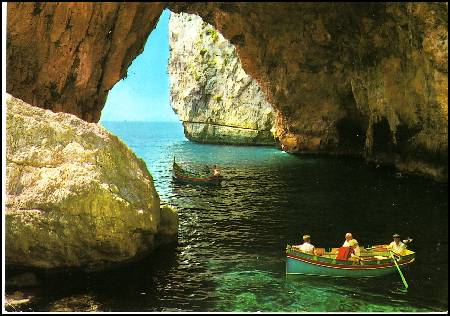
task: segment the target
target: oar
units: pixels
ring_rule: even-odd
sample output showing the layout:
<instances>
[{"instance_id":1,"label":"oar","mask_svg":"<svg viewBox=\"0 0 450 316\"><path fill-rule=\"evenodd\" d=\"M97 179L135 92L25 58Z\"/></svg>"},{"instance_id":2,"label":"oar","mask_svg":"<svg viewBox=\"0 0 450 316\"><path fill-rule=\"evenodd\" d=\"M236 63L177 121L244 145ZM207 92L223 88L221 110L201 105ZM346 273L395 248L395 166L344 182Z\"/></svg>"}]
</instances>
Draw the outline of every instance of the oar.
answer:
<instances>
[{"instance_id":1,"label":"oar","mask_svg":"<svg viewBox=\"0 0 450 316\"><path fill-rule=\"evenodd\" d=\"M390 254L400 275L404 285L407 291L408 287L408 285L405 278L404 277L400 269L394 256L393 257L393 252L391 251L389 251Z\"/></svg>"}]
</instances>

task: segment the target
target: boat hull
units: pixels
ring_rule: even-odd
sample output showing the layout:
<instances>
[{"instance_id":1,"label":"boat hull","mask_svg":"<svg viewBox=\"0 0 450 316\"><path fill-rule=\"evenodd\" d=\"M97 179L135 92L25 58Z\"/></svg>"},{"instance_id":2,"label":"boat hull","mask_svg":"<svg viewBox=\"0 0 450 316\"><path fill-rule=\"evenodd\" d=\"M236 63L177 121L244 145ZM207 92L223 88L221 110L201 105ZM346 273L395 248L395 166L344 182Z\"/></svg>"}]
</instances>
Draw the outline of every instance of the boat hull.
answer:
<instances>
[{"instance_id":1,"label":"boat hull","mask_svg":"<svg viewBox=\"0 0 450 316\"><path fill-rule=\"evenodd\" d=\"M397 272L397 268L392 260L372 261L368 262L360 261L362 262L344 260L340 260L320 258L317 256L293 252L292 251L287 253L286 264L286 274L296 274L322 276L359 278L372 277L379 277ZM402 259L398 264L400 268L403 268L414 261L414 256L410 256Z\"/></svg>"},{"instance_id":2,"label":"boat hull","mask_svg":"<svg viewBox=\"0 0 450 316\"><path fill-rule=\"evenodd\" d=\"M184 177L179 175L173 174L173 179L181 183L188 184L192 184L211 185L218 185L220 184L222 179L217 177L213 178L212 177L210 178L203 179Z\"/></svg>"},{"instance_id":3,"label":"boat hull","mask_svg":"<svg viewBox=\"0 0 450 316\"><path fill-rule=\"evenodd\" d=\"M221 184L222 176L213 176L215 175L207 176L201 176L186 172L182 168L175 163L173 164L172 175L173 179L179 182L186 184L190 184L213 185L217 185Z\"/></svg>"}]
</instances>

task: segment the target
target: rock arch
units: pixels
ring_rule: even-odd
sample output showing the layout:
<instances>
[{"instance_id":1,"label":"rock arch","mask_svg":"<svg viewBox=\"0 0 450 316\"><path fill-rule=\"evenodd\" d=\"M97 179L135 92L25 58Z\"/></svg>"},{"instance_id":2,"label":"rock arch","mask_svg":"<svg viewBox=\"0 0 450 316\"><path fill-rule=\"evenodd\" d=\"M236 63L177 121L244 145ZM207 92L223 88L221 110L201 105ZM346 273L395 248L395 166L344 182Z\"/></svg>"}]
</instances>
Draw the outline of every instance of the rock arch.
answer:
<instances>
[{"instance_id":1,"label":"rock arch","mask_svg":"<svg viewBox=\"0 0 450 316\"><path fill-rule=\"evenodd\" d=\"M288 151L334 152L340 149L339 135L344 130L337 122L345 122L347 117L361 116L365 122L365 143L370 149L373 125L385 118L394 136L399 125L402 130L414 131L401 144L403 153L415 153L419 147L421 154L397 156L393 158L400 168L429 174L436 178L447 179L448 121L448 16L446 3L379 3L367 4L313 3L73 3L8 3L7 42L7 92L29 103L54 110L72 113L90 122L98 121L108 92L117 81L124 77L131 62L142 50L145 42L163 9L167 7L173 11L197 14L216 28L235 45L246 72L257 80L270 102L280 113L278 138ZM348 95L353 95L356 106L349 107L346 101ZM437 159L432 161L425 158L431 153Z\"/></svg>"}]
</instances>

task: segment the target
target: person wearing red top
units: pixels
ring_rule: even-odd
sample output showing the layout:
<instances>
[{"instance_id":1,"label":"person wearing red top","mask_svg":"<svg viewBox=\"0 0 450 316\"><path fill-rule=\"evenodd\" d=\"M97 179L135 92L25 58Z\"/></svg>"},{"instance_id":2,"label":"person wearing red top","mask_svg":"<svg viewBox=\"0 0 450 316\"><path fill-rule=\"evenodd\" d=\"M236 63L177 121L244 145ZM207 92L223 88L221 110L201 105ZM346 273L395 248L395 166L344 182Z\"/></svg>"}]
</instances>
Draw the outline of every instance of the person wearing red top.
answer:
<instances>
[{"instance_id":1,"label":"person wearing red top","mask_svg":"<svg viewBox=\"0 0 450 316\"><path fill-rule=\"evenodd\" d=\"M355 252L355 248L359 246L356 240L353 239L348 241L348 247L340 247L337 254L336 259L341 260L360 260L359 255Z\"/></svg>"}]
</instances>

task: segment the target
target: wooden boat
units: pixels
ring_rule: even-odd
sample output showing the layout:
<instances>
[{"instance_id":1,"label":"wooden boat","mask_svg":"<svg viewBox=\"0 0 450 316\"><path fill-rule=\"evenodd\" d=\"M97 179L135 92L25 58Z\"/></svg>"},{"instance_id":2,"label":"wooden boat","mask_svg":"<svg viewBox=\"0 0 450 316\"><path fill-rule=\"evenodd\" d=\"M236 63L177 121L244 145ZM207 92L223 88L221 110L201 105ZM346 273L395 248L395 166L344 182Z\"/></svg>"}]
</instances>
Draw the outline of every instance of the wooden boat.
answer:
<instances>
[{"instance_id":1,"label":"wooden boat","mask_svg":"<svg viewBox=\"0 0 450 316\"><path fill-rule=\"evenodd\" d=\"M286 266L286 274L297 274L338 277L376 277L398 272L395 263L390 255L386 245L378 245L368 249L361 248L360 261L342 260L335 259L338 248L327 249L323 248L316 248L316 255L304 253L292 246L288 245L286 249L286 255L287 259ZM415 254L413 251L406 249L404 254L396 261L400 268L404 268L415 260Z\"/></svg>"},{"instance_id":2,"label":"wooden boat","mask_svg":"<svg viewBox=\"0 0 450 316\"><path fill-rule=\"evenodd\" d=\"M215 175L195 173L185 170L183 170L181 166L177 164L174 159L173 163L172 174L174 179L182 183L195 184L218 185L222 180L222 175Z\"/></svg>"}]
</instances>

